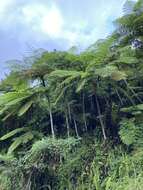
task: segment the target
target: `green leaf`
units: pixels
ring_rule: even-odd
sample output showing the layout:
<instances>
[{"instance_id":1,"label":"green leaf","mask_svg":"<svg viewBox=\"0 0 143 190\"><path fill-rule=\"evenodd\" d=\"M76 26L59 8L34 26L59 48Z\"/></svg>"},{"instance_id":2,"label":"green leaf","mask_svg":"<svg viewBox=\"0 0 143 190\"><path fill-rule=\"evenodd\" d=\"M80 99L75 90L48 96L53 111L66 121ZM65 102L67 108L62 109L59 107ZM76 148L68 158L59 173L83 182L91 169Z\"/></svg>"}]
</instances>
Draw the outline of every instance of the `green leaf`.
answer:
<instances>
[{"instance_id":1,"label":"green leaf","mask_svg":"<svg viewBox=\"0 0 143 190\"><path fill-rule=\"evenodd\" d=\"M126 76L125 72L121 71L116 71L111 74L111 78L116 81L125 80L127 78L127 74Z\"/></svg>"},{"instance_id":2,"label":"green leaf","mask_svg":"<svg viewBox=\"0 0 143 190\"><path fill-rule=\"evenodd\" d=\"M7 105L5 104L11 105L15 104L20 101L30 96L30 94L26 92L24 92L28 89L25 89L25 91L23 90L24 91L9 92L4 94L0 96L0 105Z\"/></svg>"},{"instance_id":3,"label":"green leaf","mask_svg":"<svg viewBox=\"0 0 143 190\"><path fill-rule=\"evenodd\" d=\"M2 115L4 113L6 113L4 112L8 110L8 106L4 106L1 110L0 108L0 115Z\"/></svg>"},{"instance_id":4,"label":"green leaf","mask_svg":"<svg viewBox=\"0 0 143 190\"><path fill-rule=\"evenodd\" d=\"M134 64L138 63L138 59L134 57L121 56L117 61L121 63L130 64Z\"/></svg>"},{"instance_id":5,"label":"green leaf","mask_svg":"<svg viewBox=\"0 0 143 190\"><path fill-rule=\"evenodd\" d=\"M81 81L80 80L80 84L79 82L77 89L76 90L76 92L80 92L83 88L85 85L87 80L85 79Z\"/></svg>"},{"instance_id":6,"label":"green leaf","mask_svg":"<svg viewBox=\"0 0 143 190\"><path fill-rule=\"evenodd\" d=\"M33 101L32 100L28 102L22 106L18 112L18 116L22 116L24 114L29 110L33 103Z\"/></svg>"},{"instance_id":7,"label":"green leaf","mask_svg":"<svg viewBox=\"0 0 143 190\"><path fill-rule=\"evenodd\" d=\"M24 127L22 128L18 128L8 133L0 138L1 141L5 140L17 134L18 133L20 133L28 130L30 128Z\"/></svg>"},{"instance_id":8,"label":"green leaf","mask_svg":"<svg viewBox=\"0 0 143 190\"><path fill-rule=\"evenodd\" d=\"M140 111L143 111L143 104L137 104L139 105L131 106L126 108L122 108L121 111L126 113L130 113L134 112L139 111L138 113L140 113Z\"/></svg>"},{"instance_id":9,"label":"green leaf","mask_svg":"<svg viewBox=\"0 0 143 190\"><path fill-rule=\"evenodd\" d=\"M20 97L21 98L16 98L13 100L7 103L6 106L11 106L17 104L22 102L20 101L22 101L29 97L29 94L28 96Z\"/></svg>"},{"instance_id":10,"label":"green leaf","mask_svg":"<svg viewBox=\"0 0 143 190\"><path fill-rule=\"evenodd\" d=\"M3 119L2 117L2 121L6 121L11 115L12 117L13 112L8 113Z\"/></svg>"},{"instance_id":11,"label":"green leaf","mask_svg":"<svg viewBox=\"0 0 143 190\"><path fill-rule=\"evenodd\" d=\"M26 144L27 143L31 140L32 140L34 136L31 132L28 132L19 137L15 138L14 142L12 143L8 150L8 154L10 154L22 144Z\"/></svg>"},{"instance_id":12,"label":"green leaf","mask_svg":"<svg viewBox=\"0 0 143 190\"><path fill-rule=\"evenodd\" d=\"M56 77L63 78L72 76L77 77L82 75L80 74L84 73L80 71L76 71L62 70L57 70L53 71L50 75L52 77Z\"/></svg>"},{"instance_id":13,"label":"green leaf","mask_svg":"<svg viewBox=\"0 0 143 190\"><path fill-rule=\"evenodd\" d=\"M107 66L100 68L96 69L95 71L95 75L99 76L103 78L110 77L112 79L116 81L120 81L121 80L126 79L126 75L125 72L121 71L119 71L117 67L112 65L107 65Z\"/></svg>"}]
</instances>

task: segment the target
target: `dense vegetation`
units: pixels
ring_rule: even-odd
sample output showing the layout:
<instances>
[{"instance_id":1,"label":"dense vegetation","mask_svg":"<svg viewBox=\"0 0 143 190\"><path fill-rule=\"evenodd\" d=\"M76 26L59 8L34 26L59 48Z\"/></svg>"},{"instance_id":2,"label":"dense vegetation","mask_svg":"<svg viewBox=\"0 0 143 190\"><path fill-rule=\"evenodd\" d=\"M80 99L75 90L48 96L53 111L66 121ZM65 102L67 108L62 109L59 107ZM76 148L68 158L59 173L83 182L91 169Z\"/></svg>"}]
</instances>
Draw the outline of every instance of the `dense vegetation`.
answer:
<instances>
[{"instance_id":1,"label":"dense vegetation","mask_svg":"<svg viewBox=\"0 0 143 190\"><path fill-rule=\"evenodd\" d=\"M0 84L0 121L1 125L0 136L0 190L143 190L143 64L143 0L137 2L127 1L124 7L124 15L115 21L116 29L107 39L98 41L83 52L77 53L75 46L66 52L55 51L49 52L41 49L34 52L30 57L26 57L21 61L16 61L11 62L11 71Z\"/></svg>"}]
</instances>

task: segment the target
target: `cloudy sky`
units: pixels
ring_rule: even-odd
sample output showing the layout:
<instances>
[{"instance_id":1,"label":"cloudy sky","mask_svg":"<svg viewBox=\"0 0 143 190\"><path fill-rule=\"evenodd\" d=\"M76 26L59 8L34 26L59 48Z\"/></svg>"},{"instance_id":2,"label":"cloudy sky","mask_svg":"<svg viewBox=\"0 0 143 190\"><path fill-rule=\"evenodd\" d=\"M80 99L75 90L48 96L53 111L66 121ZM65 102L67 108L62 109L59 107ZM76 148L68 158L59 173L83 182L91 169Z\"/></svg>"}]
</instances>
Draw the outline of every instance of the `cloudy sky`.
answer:
<instances>
[{"instance_id":1,"label":"cloudy sky","mask_svg":"<svg viewBox=\"0 0 143 190\"><path fill-rule=\"evenodd\" d=\"M59 50L64 50L69 48L74 45L84 48L97 40L97 39L106 37L113 30L113 26L112 21L118 17L122 14L122 8L125 0L1 0L0 5L0 72L4 71L5 66L4 61L11 59L20 58L24 55L29 53L28 52L34 49L43 48L50 50L56 49Z\"/></svg>"}]
</instances>

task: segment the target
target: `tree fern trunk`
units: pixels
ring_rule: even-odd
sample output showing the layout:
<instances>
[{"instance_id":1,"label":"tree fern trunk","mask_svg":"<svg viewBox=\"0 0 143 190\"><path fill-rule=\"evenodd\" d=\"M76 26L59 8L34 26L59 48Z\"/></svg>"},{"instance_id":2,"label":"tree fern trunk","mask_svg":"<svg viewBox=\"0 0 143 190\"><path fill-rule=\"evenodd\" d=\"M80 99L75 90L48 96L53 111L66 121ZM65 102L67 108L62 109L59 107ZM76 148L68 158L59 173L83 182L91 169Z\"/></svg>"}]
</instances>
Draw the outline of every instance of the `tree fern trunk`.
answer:
<instances>
[{"instance_id":1,"label":"tree fern trunk","mask_svg":"<svg viewBox=\"0 0 143 190\"><path fill-rule=\"evenodd\" d=\"M83 115L83 119L86 132L87 130L87 124L85 112L85 97L83 92L82 103Z\"/></svg>"},{"instance_id":2,"label":"tree fern trunk","mask_svg":"<svg viewBox=\"0 0 143 190\"><path fill-rule=\"evenodd\" d=\"M53 140L55 137L55 135L53 121L53 117L51 108L49 108L50 120L51 129Z\"/></svg>"},{"instance_id":3,"label":"tree fern trunk","mask_svg":"<svg viewBox=\"0 0 143 190\"><path fill-rule=\"evenodd\" d=\"M50 103L49 97L47 96L49 107L50 123L52 136L54 140L55 137L55 133L54 131L53 118L52 111ZM43 77L40 77L42 84L43 87L46 87L45 81Z\"/></svg>"},{"instance_id":4,"label":"tree fern trunk","mask_svg":"<svg viewBox=\"0 0 143 190\"><path fill-rule=\"evenodd\" d=\"M101 114L101 112L98 99L96 95L95 94L97 108L99 119L101 126L104 139L105 141L107 139L105 131L105 128L103 120Z\"/></svg>"},{"instance_id":5,"label":"tree fern trunk","mask_svg":"<svg viewBox=\"0 0 143 190\"><path fill-rule=\"evenodd\" d=\"M65 114L66 119L66 123L67 131L68 139L70 136L70 132L69 121L67 111Z\"/></svg>"},{"instance_id":6,"label":"tree fern trunk","mask_svg":"<svg viewBox=\"0 0 143 190\"><path fill-rule=\"evenodd\" d=\"M115 87L115 91L119 99L121 106L123 105L123 101L117 89Z\"/></svg>"},{"instance_id":7,"label":"tree fern trunk","mask_svg":"<svg viewBox=\"0 0 143 190\"><path fill-rule=\"evenodd\" d=\"M54 127L53 120L53 116L50 102L49 97L48 97L49 111L50 119L50 123L52 136L53 140L55 137Z\"/></svg>"},{"instance_id":8,"label":"tree fern trunk","mask_svg":"<svg viewBox=\"0 0 143 190\"><path fill-rule=\"evenodd\" d=\"M71 112L70 104L68 102L68 112L70 123L72 121Z\"/></svg>"},{"instance_id":9,"label":"tree fern trunk","mask_svg":"<svg viewBox=\"0 0 143 190\"><path fill-rule=\"evenodd\" d=\"M75 118L74 121L74 125L77 138L79 138L79 135L77 125Z\"/></svg>"}]
</instances>

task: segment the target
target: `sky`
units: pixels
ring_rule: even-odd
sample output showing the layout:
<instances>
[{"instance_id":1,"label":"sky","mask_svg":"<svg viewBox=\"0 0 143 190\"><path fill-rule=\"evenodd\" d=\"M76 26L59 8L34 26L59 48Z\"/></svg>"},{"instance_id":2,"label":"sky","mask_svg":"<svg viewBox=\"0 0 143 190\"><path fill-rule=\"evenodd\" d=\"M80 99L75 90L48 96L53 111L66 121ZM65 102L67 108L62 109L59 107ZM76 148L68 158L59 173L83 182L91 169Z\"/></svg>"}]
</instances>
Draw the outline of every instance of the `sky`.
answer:
<instances>
[{"instance_id":1,"label":"sky","mask_svg":"<svg viewBox=\"0 0 143 190\"><path fill-rule=\"evenodd\" d=\"M1 72L0 79L3 75L6 70L6 66L5 61L13 59L21 59L25 55L27 55L34 50L41 48L46 49L50 51L54 49L61 50L66 50L73 46L77 46L82 49L87 47L94 42L100 38L104 38L108 35L114 30L114 26L112 22L117 18L122 15L122 11L123 5L126 0L1 0L0 3L0 74Z\"/></svg>"}]
</instances>

